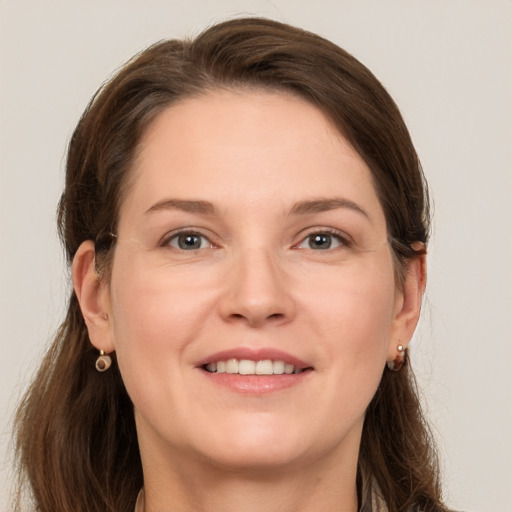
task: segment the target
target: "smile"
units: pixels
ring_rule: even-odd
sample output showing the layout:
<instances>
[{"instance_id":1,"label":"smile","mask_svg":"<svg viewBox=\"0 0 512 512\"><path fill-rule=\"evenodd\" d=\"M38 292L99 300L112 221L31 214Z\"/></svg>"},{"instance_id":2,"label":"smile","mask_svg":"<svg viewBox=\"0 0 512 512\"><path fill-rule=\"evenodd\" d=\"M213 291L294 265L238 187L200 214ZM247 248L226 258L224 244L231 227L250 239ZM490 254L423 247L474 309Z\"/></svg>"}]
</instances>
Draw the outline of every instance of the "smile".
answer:
<instances>
[{"instance_id":1,"label":"smile","mask_svg":"<svg viewBox=\"0 0 512 512\"><path fill-rule=\"evenodd\" d=\"M230 358L230 359L209 363L203 366L205 370L211 373L221 373L245 375L269 375L298 374L307 369L298 367L290 363L286 363L281 360L274 360L268 359L256 361L247 359L240 359Z\"/></svg>"},{"instance_id":2,"label":"smile","mask_svg":"<svg viewBox=\"0 0 512 512\"><path fill-rule=\"evenodd\" d=\"M214 385L218 385L232 392L259 396L299 386L302 382L307 381L314 372L314 366L290 353L279 350L273 347L265 347L255 348L238 346L209 355L195 364L196 368L201 370L202 374Z\"/></svg>"}]
</instances>

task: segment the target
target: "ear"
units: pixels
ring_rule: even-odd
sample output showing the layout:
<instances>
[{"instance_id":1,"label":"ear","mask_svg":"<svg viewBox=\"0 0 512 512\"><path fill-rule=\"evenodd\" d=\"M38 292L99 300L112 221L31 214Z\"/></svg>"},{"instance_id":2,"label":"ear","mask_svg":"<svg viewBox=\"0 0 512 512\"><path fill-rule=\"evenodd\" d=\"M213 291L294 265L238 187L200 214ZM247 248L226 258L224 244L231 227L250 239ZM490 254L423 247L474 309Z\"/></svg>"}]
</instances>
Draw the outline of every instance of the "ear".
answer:
<instances>
[{"instance_id":1,"label":"ear","mask_svg":"<svg viewBox=\"0 0 512 512\"><path fill-rule=\"evenodd\" d=\"M89 240L82 243L75 255L72 266L72 274L75 293L78 299L88 332L91 343L98 349L110 354L115 348L111 327L110 303L108 283L98 275L95 264L95 250L93 241Z\"/></svg>"},{"instance_id":2,"label":"ear","mask_svg":"<svg viewBox=\"0 0 512 512\"><path fill-rule=\"evenodd\" d=\"M414 333L419 319L422 300L426 284L426 259L425 255L419 255L407 263L405 280L402 290L397 291L397 296L395 304L394 316L391 328L387 360L391 361L396 358L398 344L407 347Z\"/></svg>"}]
</instances>

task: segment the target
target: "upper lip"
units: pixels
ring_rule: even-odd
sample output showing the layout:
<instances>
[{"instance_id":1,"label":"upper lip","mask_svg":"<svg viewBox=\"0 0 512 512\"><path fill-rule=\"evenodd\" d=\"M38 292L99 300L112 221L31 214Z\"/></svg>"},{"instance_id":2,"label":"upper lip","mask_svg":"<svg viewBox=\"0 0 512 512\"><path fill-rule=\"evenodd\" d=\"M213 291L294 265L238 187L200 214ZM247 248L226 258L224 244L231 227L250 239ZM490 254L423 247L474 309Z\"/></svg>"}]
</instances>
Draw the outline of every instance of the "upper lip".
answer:
<instances>
[{"instance_id":1,"label":"upper lip","mask_svg":"<svg viewBox=\"0 0 512 512\"><path fill-rule=\"evenodd\" d=\"M217 352L206 357L197 362L197 366L201 367L207 364L232 359L242 360L243 359L254 361L261 361L265 360L282 361L289 364L293 364L296 368L300 369L311 368L309 364L295 356L281 350L273 348L262 348L240 347L229 349Z\"/></svg>"}]
</instances>

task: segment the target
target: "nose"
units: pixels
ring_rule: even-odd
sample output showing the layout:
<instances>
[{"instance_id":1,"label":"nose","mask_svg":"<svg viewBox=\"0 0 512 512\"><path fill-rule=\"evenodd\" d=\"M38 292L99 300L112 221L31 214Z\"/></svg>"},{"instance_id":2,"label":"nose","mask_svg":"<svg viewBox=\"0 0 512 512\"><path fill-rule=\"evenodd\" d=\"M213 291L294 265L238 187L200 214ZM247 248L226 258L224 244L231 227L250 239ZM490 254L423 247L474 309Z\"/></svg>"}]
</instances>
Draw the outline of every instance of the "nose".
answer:
<instances>
[{"instance_id":1,"label":"nose","mask_svg":"<svg viewBox=\"0 0 512 512\"><path fill-rule=\"evenodd\" d=\"M290 278L286 273L277 256L266 250L246 250L245 252L234 257L224 293L220 302L220 314L226 321L245 323L252 327L259 327L267 324L278 325L289 321L295 316L295 304L292 298Z\"/></svg>"}]
</instances>

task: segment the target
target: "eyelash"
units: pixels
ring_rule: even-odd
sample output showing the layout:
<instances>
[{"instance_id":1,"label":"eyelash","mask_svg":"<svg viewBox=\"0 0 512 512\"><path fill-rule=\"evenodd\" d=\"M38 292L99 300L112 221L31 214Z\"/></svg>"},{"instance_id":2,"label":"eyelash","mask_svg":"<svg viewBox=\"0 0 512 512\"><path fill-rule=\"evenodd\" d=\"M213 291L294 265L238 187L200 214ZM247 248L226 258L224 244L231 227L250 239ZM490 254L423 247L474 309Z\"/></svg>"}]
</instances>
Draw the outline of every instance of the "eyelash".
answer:
<instances>
[{"instance_id":1,"label":"eyelash","mask_svg":"<svg viewBox=\"0 0 512 512\"><path fill-rule=\"evenodd\" d=\"M159 245L162 247L170 247L179 251L188 252L192 252L207 248L213 248L217 247L207 236L195 230L187 228L183 228L163 238ZM299 246L305 243L314 236L320 236L324 235L336 240L342 247L350 247L352 243L348 236L334 229L327 228L325 229L319 229L310 232L301 239L299 243L294 245L292 248L297 249L305 249ZM180 247L176 247L171 244L172 241L177 240L183 235L187 235L193 237L197 237L207 242L208 247L191 248L188 250ZM340 248L338 247L330 248L330 246L325 249L319 248L316 250L310 246L306 248L316 252L334 250Z\"/></svg>"},{"instance_id":2,"label":"eyelash","mask_svg":"<svg viewBox=\"0 0 512 512\"><path fill-rule=\"evenodd\" d=\"M201 233L192 229L183 228L182 230L176 231L170 235L163 238L159 245L162 247L169 247L176 250L186 252L193 252L208 248L215 248L215 245L208 237ZM316 252L329 251L339 249L340 247L331 247L331 242L327 248L316 247L316 249L311 246L312 237L317 236L326 236L337 241L341 247L349 247L351 246L351 242L348 237L336 230L326 228L328 229L318 229L309 233L301 239L299 243L294 245L292 248L299 249L308 249ZM187 249L182 247L171 245L174 240L179 244L179 237L184 235L201 238L204 241L206 241L207 247L191 247ZM305 242L306 244L309 238L310 242L308 247L301 247Z\"/></svg>"},{"instance_id":3,"label":"eyelash","mask_svg":"<svg viewBox=\"0 0 512 512\"><path fill-rule=\"evenodd\" d=\"M187 235L193 237L197 237L207 241L208 248L216 247L207 236L193 229L184 228L177 231L175 231L171 234L164 237L161 241L159 245L162 247L170 247L179 251L188 252L192 252L206 248L207 247L201 247L194 249L187 250L179 247L175 247L170 244L174 240L178 240L180 236Z\"/></svg>"},{"instance_id":4,"label":"eyelash","mask_svg":"<svg viewBox=\"0 0 512 512\"><path fill-rule=\"evenodd\" d=\"M336 240L343 247L351 247L352 242L348 236L334 229L330 228L326 228L324 229L316 229L310 232L302 238L300 242L294 246L294 248L301 249L300 245L306 243L308 239L312 240L312 237L317 236L325 235L330 237ZM333 248L329 247L325 249L318 249L314 252L334 250L341 248L339 247L335 247ZM315 250L311 246L306 249Z\"/></svg>"}]
</instances>

